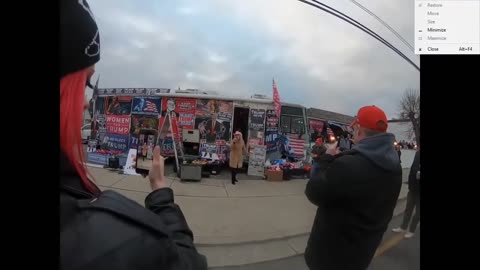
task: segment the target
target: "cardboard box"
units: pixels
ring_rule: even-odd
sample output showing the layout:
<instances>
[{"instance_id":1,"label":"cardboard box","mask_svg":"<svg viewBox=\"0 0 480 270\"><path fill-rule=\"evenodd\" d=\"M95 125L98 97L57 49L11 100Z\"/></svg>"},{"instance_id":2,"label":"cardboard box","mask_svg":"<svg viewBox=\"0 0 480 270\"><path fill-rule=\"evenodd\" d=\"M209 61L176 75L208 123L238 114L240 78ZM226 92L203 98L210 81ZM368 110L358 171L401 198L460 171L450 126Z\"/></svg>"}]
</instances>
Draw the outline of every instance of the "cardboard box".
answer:
<instances>
[{"instance_id":1,"label":"cardboard box","mask_svg":"<svg viewBox=\"0 0 480 270\"><path fill-rule=\"evenodd\" d=\"M266 173L267 177L267 181L283 181L283 172L282 170L278 171L268 171L268 169Z\"/></svg>"}]
</instances>

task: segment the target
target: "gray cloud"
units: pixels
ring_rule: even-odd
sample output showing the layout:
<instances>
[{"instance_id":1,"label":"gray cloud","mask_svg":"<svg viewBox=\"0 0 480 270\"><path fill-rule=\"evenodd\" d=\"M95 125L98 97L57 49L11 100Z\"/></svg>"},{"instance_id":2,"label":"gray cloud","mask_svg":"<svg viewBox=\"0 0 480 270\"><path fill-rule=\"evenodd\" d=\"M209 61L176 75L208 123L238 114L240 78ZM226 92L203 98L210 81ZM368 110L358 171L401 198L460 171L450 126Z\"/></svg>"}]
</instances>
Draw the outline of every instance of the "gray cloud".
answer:
<instances>
[{"instance_id":1,"label":"gray cloud","mask_svg":"<svg viewBox=\"0 0 480 270\"><path fill-rule=\"evenodd\" d=\"M384 108L389 117L394 117L397 109L397 104L405 88L419 88L419 72L385 46L359 30L332 16L293 0L224 1L220 0L186 1L141 1L130 0L109 1L105 0L90 2L101 31L102 59L96 69L101 76L100 87L140 87L197 88L215 90L228 96L243 96L258 93L271 95L272 76L277 82L281 97L285 101L354 115L360 106L374 104ZM413 1L374 0L368 1L359 1L385 20L413 45ZM324 1L350 15L378 32L418 64L418 58L404 45L374 19L347 0Z\"/></svg>"}]
</instances>

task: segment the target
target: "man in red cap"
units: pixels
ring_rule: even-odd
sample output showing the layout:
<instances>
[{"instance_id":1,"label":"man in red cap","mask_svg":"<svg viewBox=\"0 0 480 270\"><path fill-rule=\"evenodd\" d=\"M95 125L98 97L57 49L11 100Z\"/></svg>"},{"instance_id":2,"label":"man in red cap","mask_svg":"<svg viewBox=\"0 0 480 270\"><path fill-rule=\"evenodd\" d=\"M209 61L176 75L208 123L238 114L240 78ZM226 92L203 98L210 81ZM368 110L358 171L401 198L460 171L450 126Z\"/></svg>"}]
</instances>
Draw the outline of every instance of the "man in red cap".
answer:
<instances>
[{"instance_id":1,"label":"man in red cap","mask_svg":"<svg viewBox=\"0 0 480 270\"><path fill-rule=\"evenodd\" d=\"M386 132L388 125L387 117L381 109L375 106L365 106L359 110L355 120L352 124L354 146L351 150L340 152L336 143L328 146L325 154L319 158L319 169L311 178L307 184L305 193L308 199L318 207L305 253L306 262L310 269L319 269L326 270L333 269L352 270L367 269L392 217L402 184L402 171L399 158L394 149L395 135Z\"/></svg>"}]
</instances>

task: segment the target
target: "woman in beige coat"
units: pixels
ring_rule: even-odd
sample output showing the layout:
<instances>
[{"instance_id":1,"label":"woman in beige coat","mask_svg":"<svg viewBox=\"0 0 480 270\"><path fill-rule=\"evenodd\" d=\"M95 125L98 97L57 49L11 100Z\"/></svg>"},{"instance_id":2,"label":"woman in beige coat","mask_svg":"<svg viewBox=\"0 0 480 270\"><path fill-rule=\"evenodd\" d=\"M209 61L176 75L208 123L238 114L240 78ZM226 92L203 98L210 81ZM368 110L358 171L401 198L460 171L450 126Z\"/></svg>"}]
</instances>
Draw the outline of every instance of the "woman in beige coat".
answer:
<instances>
[{"instance_id":1,"label":"woman in beige coat","mask_svg":"<svg viewBox=\"0 0 480 270\"><path fill-rule=\"evenodd\" d=\"M245 144L242 135L242 133L238 131L237 130L234 134L234 138L233 138L230 146L230 150L229 165L231 169L231 173L232 177L231 179L233 186L237 182L236 175L243 165L243 157L246 152L247 152Z\"/></svg>"}]
</instances>

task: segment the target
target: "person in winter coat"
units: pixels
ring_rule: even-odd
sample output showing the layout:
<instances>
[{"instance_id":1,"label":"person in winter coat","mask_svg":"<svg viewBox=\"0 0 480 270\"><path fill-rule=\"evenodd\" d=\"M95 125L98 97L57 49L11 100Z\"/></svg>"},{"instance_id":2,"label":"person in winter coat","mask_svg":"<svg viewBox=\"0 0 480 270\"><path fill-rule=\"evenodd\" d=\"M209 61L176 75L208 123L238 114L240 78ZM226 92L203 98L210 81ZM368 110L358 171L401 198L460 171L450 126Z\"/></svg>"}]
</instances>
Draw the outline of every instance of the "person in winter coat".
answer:
<instances>
[{"instance_id":1,"label":"person in winter coat","mask_svg":"<svg viewBox=\"0 0 480 270\"><path fill-rule=\"evenodd\" d=\"M164 160L160 155L160 148L156 146L153 155L152 167L148 176L152 190L145 200L145 207L113 191L101 191L88 176L81 138L82 114L85 108L85 85L94 72L94 65L100 60L100 42L98 29L88 4L83 0L62 0L60 4L60 187L60 250L59 265L62 270L77 269L87 269L92 270L103 269L130 270L187 269L191 270L208 269L205 257L198 253L193 243L193 235L178 205L174 204L173 191L167 187L164 171Z\"/></svg>"},{"instance_id":2,"label":"person in winter coat","mask_svg":"<svg viewBox=\"0 0 480 270\"><path fill-rule=\"evenodd\" d=\"M401 226L392 230L394 232L401 233L405 233L404 237L409 238L413 237L420 219L420 147L418 144L416 153L413 161L411 167L408 180L408 185L409 191L407 195L407 202L402 224ZM415 213L412 220L412 215L415 208Z\"/></svg>"},{"instance_id":3,"label":"person in winter coat","mask_svg":"<svg viewBox=\"0 0 480 270\"><path fill-rule=\"evenodd\" d=\"M320 169L308 182L305 192L308 199L318 207L304 256L309 269L334 270L356 270L367 269L392 217L399 194L402 182L402 171L398 156L394 149L394 135L386 132L388 123L386 115L380 108L373 106L367 106L360 109L355 120L352 124L354 145L352 149L341 153L336 144L327 146L327 152L319 159Z\"/></svg>"},{"instance_id":4,"label":"person in winter coat","mask_svg":"<svg viewBox=\"0 0 480 270\"><path fill-rule=\"evenodd\" d=\"M231 142L230 147L229 166L231 170L231 181L234 186L238 180L236 176L239 171L243 166L243 158L247 151L246 146L244 142L242 134L239 130L234 133L234 137Z\"/></svg>"},{"instance_id":5,"label":"person in winter coat","mask_svg":"<svg viewBox=\"0 0 480 270\"><path fill-rule=\"evenodd\" d=\"M401 153L402 155L401 150L401 148L399 144L395 143L395 150L397 153L399 157L401 163Z\"/></svg>"},{"instance_id":6,"label":"person in winter coat","mask_svg":"<svg viewBox=\"0 0 480 270\"><path fill-rule=\"evenodd\" d=\"M324 144L323 138L320 137L316 139L315 144L312 148L312 153L311 153L313 161L314 160L318 160L322 154L323 155L326 151L326 147Z\"/></svg>"},{"instance_id":7,"label":"person in winter coat","mask_svg":"<svg viewBox=\"0 0 480 270\"><path fill-rule=\"evenodd\" d=\"M312 155L312 167L310 172L310 176L315 175L320 166L319 161L321 157L325 153L327 149L323 141L323 138L320 137L316 139L315 144L312 148L311 157Z\"/></svg>"}]
</instances>

